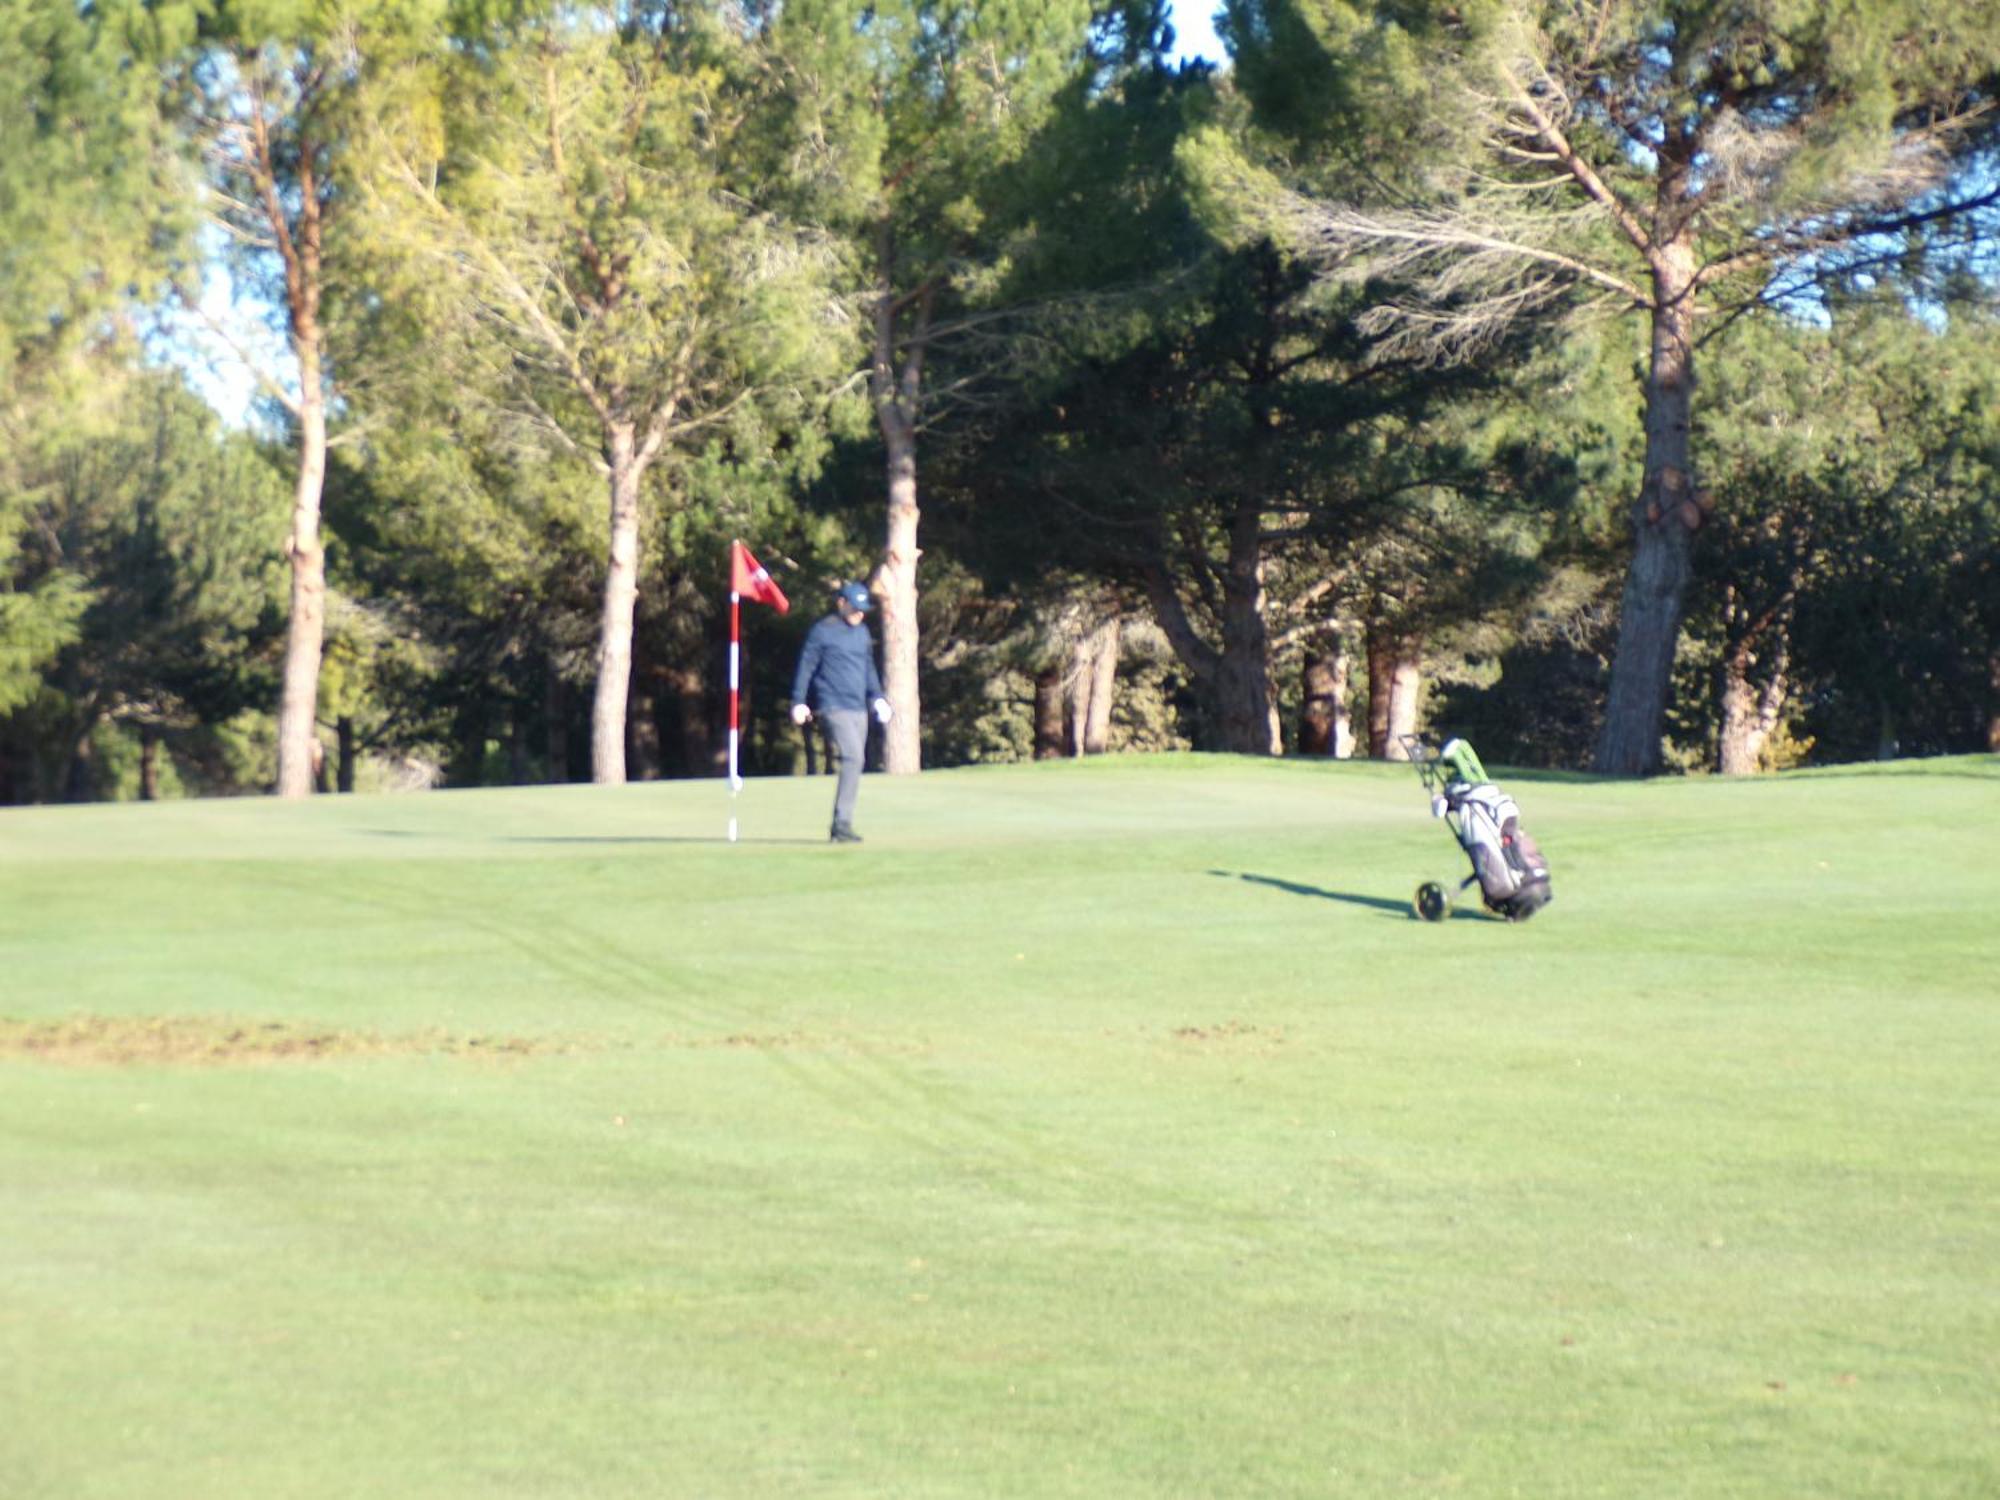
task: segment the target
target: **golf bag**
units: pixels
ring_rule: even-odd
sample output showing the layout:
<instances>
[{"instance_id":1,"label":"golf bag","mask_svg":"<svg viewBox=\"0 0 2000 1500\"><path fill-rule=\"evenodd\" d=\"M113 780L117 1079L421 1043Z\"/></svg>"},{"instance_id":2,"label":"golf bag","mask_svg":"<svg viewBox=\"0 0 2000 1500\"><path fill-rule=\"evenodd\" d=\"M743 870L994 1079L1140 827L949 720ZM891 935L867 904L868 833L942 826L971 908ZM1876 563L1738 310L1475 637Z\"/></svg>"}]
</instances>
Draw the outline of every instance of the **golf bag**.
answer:
<instances>
[{"instance_id":1,"label":"golf bag","mask_svg":"<svg viewBox=\"0 0 2000 1500\"><path fill-rule=\"evenodd\" d=\"M1447 821L1474 871L1460 886L1462 890L1477 882L1485 907L1510 921L1526 920L1553 898L1549 870L1538 846L1521 825L1519 805L1488 778L1474 750L1462 740L1452 738L1440 751L1415 736L1405 736L1400 740L1431 796L1433 814ZM1425 887L1438 895L1427 902L1425 891L1419 891L1418 913L1433 921L1443 916L1448 905L1440 888Z\"/></svg>"}]
</instances>

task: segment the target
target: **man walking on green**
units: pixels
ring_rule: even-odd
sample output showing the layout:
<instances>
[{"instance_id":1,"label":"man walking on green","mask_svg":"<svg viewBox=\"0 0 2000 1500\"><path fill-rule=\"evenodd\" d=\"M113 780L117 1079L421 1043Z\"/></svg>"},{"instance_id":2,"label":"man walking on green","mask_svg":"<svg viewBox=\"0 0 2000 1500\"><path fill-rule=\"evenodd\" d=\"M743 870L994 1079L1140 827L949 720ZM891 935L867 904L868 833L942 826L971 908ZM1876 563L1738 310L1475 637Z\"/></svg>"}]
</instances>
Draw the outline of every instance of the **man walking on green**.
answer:
<instances>
[{"instance_id":1,"label":"man walking on green","mask_svg":"<svg viewBox=\"0 0 2000 1500\"><path fill-rule=\"evenodd\" d=\"M848 582L835 591L835 612L818 621L809 633L794 676L791 715L794 723L804 727L817 714L822 718L835 747L838 771L830 839L838 844L861 842L851 823L863 764L869 711L884 725L891 720L891 707L884 695L865 618L874 606L868 588L860 582Z\"/></svg>"}]
</instances>

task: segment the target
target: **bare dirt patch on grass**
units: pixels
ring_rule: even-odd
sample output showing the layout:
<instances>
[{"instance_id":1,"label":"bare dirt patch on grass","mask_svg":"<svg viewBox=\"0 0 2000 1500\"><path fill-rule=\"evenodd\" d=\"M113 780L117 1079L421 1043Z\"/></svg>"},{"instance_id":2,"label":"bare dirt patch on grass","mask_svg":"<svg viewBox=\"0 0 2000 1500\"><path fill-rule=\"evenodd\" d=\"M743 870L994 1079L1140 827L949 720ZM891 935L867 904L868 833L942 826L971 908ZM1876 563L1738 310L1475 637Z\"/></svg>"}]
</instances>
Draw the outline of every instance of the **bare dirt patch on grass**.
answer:
<instances>
[{"instance_id":1,"label":"bare dirt patch on grass","mask_svg":"<svg viewBox=\"0 0 2000 1500\"><path fill-rule=\"evenodd\" d=\"M205 1017L108 1017L84 1015L55 1020L28 1020L0 1017L0 1058L23 1058L70 1066L240 1066L368 1056L439 1054L497 1057L517 1057L569 1049L565 1044L519 1038L426 1033L392 1036L292 1022Z\"/></svg>"},{"instance_id":2,"label":"bare dirt patch on grass","mask_svg":"<svg viewBox=\"0 0 2000 1500\"><path fill-rule=\"evenodd\" d=\"M1275 1045L1286 1040L1282 1029L1233 1020L1228 1021L1206 1025L1186 1025L1175 1028L1172 1034L1177 1041L1190 1044L1248 1044Z\"/></svg>"},{"instance_id":3,"label":"bare dirt patch on grass","mask_svg":"<svg viewBox=\"0 0 2000 1500\"><path fill-rule=\"evenodd\" d=\"M677 1050L709 1050L837 1054L847 1056L925 1056L931 1051L928 1043L918 1038L874 1036L862 1037L848 1032L793 1029L769 1032L740 1032L717 1035L666 1034L657 1039L661 1047Z\"/></svg>"}]
</instances>

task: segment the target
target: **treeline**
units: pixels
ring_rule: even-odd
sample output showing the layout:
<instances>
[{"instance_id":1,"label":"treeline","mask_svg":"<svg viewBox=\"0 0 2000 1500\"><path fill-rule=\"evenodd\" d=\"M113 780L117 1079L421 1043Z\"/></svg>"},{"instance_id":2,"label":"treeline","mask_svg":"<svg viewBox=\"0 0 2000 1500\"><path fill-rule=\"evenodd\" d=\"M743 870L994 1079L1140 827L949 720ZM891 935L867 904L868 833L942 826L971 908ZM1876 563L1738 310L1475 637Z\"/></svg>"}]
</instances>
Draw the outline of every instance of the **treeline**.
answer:
<instances>
[{"instance_id":1,"label":"treeline","mask_svg":"<svg viewBox=\"0 0 2000 1500\"><path fill-rule=\"evenodd\" d=\"M811 770L820 753L783 714L796 643L835 581L865 578L880 599L888 768L1183 745L1260 754L1392 754L1396 735L1431 724L1473 736L1492 760L1642 774L2000 748L2000 281L2000 0L1873 5L1227 0L1228 67L1177 63L1159 0L796 0L553 6L531 0L13 0L0 27L0 802L716 774L722 742L728 539L745 538L801 608L747 612L746 767ZM254 403L219 415L185 373L210 357L251 373Z\"/></svg>"}]
</instances>

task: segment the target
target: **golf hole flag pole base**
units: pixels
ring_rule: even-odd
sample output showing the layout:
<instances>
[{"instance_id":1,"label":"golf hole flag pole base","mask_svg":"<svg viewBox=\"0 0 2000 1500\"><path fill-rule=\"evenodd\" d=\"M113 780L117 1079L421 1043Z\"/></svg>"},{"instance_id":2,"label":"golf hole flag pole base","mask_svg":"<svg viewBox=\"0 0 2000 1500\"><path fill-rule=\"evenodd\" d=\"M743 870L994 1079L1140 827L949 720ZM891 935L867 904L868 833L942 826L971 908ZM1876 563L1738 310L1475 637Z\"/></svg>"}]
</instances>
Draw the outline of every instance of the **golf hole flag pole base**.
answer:
<instances>
[{"instance_id":1,"label":"golf hole flag pole base","mask_svg":"<svg viewBox=\"0 0 2000 1500\"><path fill-rule=\"evenodd\" d=\"M728 667L729 687L728 776L731 799L727 841L734 843L738 838L736 799L743 785L739 769L740 729L740 603L743 598L773 606L781 615L789 611L789 602L780 588L739 539L731 543L730 628Z\"/></svg>"}]
</instances>

